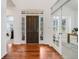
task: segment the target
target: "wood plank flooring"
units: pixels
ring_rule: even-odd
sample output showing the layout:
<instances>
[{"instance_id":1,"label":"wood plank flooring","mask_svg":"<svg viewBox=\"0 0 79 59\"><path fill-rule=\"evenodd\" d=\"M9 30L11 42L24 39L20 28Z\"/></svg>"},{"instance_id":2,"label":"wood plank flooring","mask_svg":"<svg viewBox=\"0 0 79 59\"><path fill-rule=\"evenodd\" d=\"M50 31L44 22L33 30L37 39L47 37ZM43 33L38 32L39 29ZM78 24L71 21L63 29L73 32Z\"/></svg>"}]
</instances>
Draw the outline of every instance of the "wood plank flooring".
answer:
<instances>
[{"instance_id":1,"label":"wood plank flooring","mask_svg":"<svg viewBox=\"0 0 79 59\"><path fill-rule=\"evenodd\" d=\"M4 57L1 59L63 59L61 55L57 52L56 51L56 50L48 45L40 44L13 44L11 48L8 49L8 54Z\"/></svg>"}]
</instances>

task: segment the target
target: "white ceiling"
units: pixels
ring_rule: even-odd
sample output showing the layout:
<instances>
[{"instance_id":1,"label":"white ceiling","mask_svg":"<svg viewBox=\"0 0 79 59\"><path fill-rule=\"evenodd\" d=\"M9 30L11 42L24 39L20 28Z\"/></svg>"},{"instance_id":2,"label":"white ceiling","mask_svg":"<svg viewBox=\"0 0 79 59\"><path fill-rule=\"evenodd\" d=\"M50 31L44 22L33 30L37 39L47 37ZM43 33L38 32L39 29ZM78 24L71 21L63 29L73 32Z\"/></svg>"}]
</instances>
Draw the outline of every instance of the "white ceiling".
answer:
<instances>
[{"instance_id":1,"label":"white ceiling","mask_svg":"<svg viewBox=\"0 0 79 59\"><path fill-rule=\"evenodd\" d=\"M78 0L72 0L67 4L65 5L72 9L74 10L78 10Z\"/></svg>"},{"instance_id":2,"label":"white ceiling","mask_svg":"<svg viewBox=\"0 0 79 59\"><path fill-rule=\"evenodd\" d=\"M23 9L44 9L49 7L49 4L51 8L51 4L52 5L58 0L12 0L13 2L16 6L17 7Z\"/></svg>"},{"instance_id":3,"label":"white ceiling","mask_svg":"<svg viewBox=\"0 0 79 59\"><path fill-rule=\"evenodd\" d=\"M12 0L7 0L7 8L10 8L15 7L14 2L13 4Z\"/></svg>"},{"instance_id":4,"label":"white ceiling","mask_svg":"<svg viewBox=\"0 0 79 59\"><path fill-rule=\"evenodd\" d=\"M49 8L58 0L7 0L7 6L12 7L16 6L17 8L24 9L42 9ZM78 10L78 0L72 0L67 4L65 5L72 9L77 10Z\"/></svg>"}]
</instances>

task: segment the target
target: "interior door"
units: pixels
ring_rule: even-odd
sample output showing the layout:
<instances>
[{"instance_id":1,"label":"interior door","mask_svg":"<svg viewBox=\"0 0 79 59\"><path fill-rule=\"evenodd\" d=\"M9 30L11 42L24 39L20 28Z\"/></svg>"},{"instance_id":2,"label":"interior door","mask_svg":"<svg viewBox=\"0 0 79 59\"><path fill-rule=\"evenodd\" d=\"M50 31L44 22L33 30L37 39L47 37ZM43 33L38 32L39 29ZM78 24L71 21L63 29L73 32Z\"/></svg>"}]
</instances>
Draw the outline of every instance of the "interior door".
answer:
<instances>
[{"instance_id":1,"label":"interior door","mask_svg":"<svg viewBox=\"0 0 79 59\"><path fill-rule=\"evenodd\" d=\"M26 42L29 43L39 43L39 16L26 16Z\"/></svg>"}]
</instances>

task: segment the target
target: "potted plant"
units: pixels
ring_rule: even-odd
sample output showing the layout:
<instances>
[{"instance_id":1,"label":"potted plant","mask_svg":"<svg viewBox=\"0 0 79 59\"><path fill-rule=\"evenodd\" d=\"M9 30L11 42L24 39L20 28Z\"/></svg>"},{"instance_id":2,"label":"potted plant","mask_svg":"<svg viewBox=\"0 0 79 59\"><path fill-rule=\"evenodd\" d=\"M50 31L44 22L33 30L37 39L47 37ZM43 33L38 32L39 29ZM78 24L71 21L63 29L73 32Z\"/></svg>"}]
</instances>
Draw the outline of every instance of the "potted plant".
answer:
<instances>
[{"instance_id":1,"label":"potted plant","mask_svg":"<svg viewBox=\"0 0 79 59\"><path fill-rule=\"evenodd\" d=\"M75 34L77 34L78 30L78 28L73 28L72 32Z\"/></svg>"}]
</instances>

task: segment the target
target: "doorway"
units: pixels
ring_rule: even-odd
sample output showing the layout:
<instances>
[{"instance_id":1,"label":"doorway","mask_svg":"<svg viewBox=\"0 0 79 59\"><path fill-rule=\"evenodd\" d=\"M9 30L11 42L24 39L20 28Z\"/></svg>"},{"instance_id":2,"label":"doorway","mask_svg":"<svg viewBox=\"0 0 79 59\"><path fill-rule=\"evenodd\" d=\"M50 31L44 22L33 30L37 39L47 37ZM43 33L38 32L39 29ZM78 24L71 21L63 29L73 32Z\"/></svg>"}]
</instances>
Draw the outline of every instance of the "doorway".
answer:
<instances>
[{"instance_id":1,"label":"doorway","mask_svg":"<svg viewBox=\"0 0 79 59\"><path fill-rule=\"evenodd\" d=\"M26 43L39 43L39 16L26 16Z\"/></svg>"}]
</instances>

